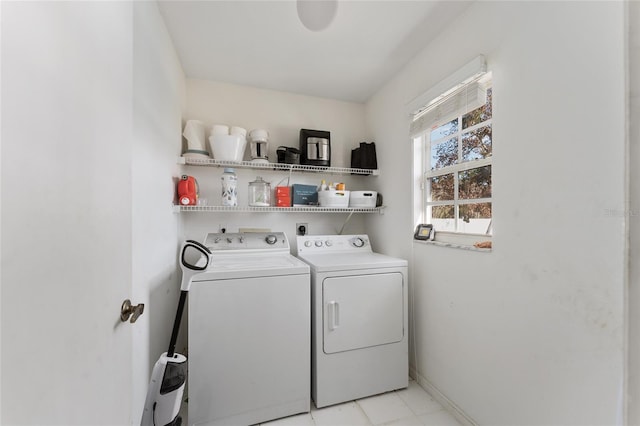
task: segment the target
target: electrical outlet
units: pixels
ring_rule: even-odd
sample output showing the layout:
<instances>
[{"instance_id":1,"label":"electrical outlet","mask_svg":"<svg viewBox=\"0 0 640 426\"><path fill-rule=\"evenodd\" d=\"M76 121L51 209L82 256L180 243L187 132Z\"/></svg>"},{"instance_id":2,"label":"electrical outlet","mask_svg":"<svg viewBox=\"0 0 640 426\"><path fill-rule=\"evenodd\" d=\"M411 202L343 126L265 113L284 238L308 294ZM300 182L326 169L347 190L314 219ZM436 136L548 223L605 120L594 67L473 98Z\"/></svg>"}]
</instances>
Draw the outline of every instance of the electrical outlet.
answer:
<instances>
[{"instance_id":1,"label":"electrical outlet","mask_svg":"<svg viewBox=\"0 0 640 426\"><path fill-rule=\"evenodd\" d=\"M296 223L296 235L301 236L307 235L309 231L307 223Z\"/></svg>"}]
</instances>

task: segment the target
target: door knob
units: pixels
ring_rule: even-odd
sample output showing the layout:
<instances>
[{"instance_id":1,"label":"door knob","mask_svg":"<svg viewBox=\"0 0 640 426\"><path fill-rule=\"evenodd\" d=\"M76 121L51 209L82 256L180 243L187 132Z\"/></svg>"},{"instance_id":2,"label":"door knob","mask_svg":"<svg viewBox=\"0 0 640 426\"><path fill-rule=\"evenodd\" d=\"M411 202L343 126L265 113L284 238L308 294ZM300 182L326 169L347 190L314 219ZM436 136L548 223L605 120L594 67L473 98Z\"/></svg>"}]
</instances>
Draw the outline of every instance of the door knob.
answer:
<instances>
[{"instance_id":1,"label":"door knob","mask_svg":"<svg viewBox=\"0 0 640 426\"><path fill-rule=\"evenodd\" d=\"M130 323L135 323L139 317L143 314L144 310L144 304L139 304L134 306L128 298L123 303L121 307L121 312L120 317L122 322L126 322L130 317Z\"/></svg>"}]
</instances>

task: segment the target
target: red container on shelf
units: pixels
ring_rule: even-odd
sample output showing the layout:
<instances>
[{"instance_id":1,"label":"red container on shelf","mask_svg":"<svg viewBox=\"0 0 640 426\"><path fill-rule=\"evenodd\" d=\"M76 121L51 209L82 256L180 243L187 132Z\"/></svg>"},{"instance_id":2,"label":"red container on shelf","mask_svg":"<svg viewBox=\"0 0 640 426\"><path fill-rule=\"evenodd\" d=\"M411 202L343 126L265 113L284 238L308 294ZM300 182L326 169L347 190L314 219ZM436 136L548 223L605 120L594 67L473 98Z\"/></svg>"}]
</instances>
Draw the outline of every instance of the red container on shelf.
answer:
<instances>
[{"instance_id":1,"label":"red container on shelf","mask_svg":"<svg viewBox=\"0 0 640 426\"><path fill-rule=\"evenodd\" d=\"M277 186L275 190L276 207L291 207L291 187L287 186Z\"/></svg>"},{"instance_id":2,"label":"red container on shelf","mask_svg":"<svg viewBox=\"0 0 640 426\"><path fill-rule=\"evenodd\" d=\"M196 180L193 176L182 175L181 179L178 183L178 201L180 205L196 205L198 197L198 185Z\"/></svg>"}]
</instances>

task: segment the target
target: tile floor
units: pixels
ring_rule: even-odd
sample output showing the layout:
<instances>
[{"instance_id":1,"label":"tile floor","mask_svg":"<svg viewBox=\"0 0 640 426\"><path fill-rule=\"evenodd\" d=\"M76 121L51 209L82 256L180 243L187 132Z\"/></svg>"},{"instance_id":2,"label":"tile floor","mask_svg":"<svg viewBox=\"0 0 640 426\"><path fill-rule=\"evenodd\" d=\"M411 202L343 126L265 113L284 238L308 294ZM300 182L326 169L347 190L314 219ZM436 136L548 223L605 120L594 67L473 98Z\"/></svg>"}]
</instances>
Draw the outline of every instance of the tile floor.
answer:
<instances>
[{"instance_id":1,"label":"tile floor","mask_svg":"<svg viewBox=\"0 0 640 426\"><path fill-rule=\"evenodd\" d=\"M318 409L311 403L311 412L263 423L264 426L349 426L372 425L411 426L460 426L459 422L414 381L410 379L408 388L328 407Z\"/></svg>"}]
</instances>

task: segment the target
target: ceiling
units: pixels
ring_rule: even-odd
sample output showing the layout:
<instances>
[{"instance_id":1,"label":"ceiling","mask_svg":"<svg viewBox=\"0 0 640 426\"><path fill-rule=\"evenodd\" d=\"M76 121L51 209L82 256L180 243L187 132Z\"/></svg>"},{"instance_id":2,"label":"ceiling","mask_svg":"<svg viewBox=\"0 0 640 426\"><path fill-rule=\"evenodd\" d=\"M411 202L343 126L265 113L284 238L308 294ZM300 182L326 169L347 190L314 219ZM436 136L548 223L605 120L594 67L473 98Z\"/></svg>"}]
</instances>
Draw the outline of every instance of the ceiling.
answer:
<instances>
[{"instance_id":1,"label":"ceiling","mask_svg":"<svg viewBox=\"0 0 640 426\"><path fill-rule=\"evenodd\" d=\"M472 1L453 1L449 0L379 1L339 0L335 19L326 30L314 32L305 28L298 19L296 4L294 0L230 1L170 1L160 0L159 7L173 41L187 78L204 79L362 103L366 101L458 15L470 5Z\"/></svg>"}]
</instances>

